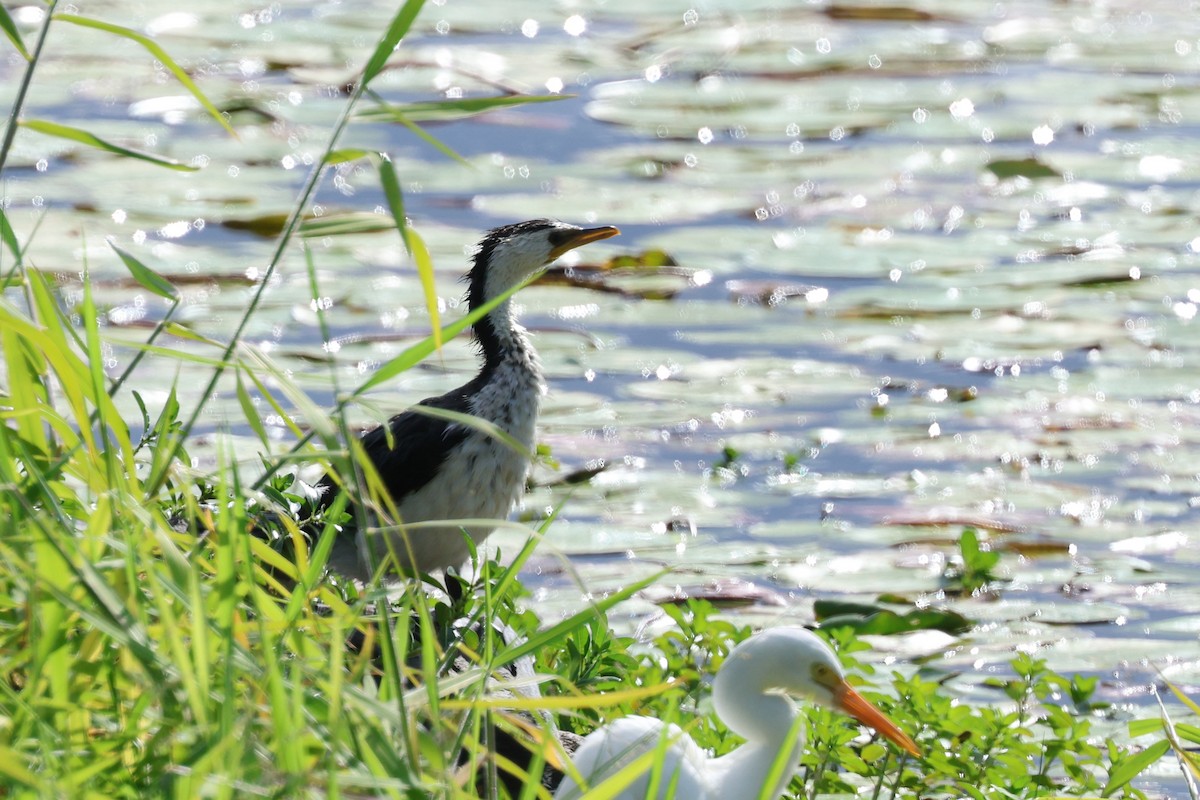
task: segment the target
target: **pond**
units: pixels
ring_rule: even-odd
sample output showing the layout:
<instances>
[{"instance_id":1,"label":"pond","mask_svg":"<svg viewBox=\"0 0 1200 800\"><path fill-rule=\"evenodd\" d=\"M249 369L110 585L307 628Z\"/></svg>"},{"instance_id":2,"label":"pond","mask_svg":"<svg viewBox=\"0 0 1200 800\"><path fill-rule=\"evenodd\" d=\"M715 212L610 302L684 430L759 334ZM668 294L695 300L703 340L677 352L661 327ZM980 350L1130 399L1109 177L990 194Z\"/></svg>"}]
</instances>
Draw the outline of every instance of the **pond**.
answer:
<instances>
[{"instance_id":1,"label":"pond","mask_svg":"<svg viewBox=\"0 0 1200 800\"><path fill-rule=\"evenodd\" d=\"M512 92L574 96L466 119L429 121L425 129L467 162L455 162L401 125L355 120L341 145L390 152L405 191L406 210L435 257L446 315L455 314L468 250L487 227L538 216L621 227L622 236L574 253L583 263L662 250L679 267L659 274L614 274L598 289L548 285L527 289L519 299L550 376L540 435L561 467L538 467L526 517L562 505L528 577L541 613L552 617L665 565L675 570L657 591L621 608L616 624L632 629L674 592L740 598L743 619L810 622L814 599L872 600L883 591L957 609L980 624L966 637L924 633L878 641L881 654L969 675L955 684L965 695L998 700L976 684L1023 648L1059 669L1103 675L1105 699L1150 714L1160 673L1194 696L1200 691L1200 320L1200 47L1193 10L1176 3L935 2L888 6L811 3L479 3L431 1L374 88L392 102ZM151 33L231 118L239 138L230 137L136 44L65 24L54 26L26 114L88 129L101 136L203 168L170 173L23 130L3 188L7 211L40 267L70 280L88 264L116 341L133 340L164 308L131 289L107 236L181 284L190 328L221 341L242 311L275 243L254 231L287 209L345 102L341 87L352 79L393 10L381 3L304 2L238 9L207 3L157 16L133 2L80 11ZM339 346L333 359L340 386L352 385L429 329L419 283L394 231L309 238ZM298 246L285 259L246 333L322 405L332 403L332 379ZM999 598L945 595L943 574L969 524L1003 555ZM468 345L459 341L371 397L392 410L461 382L475 364ZM327 177L313 206L320 215L385 213L376 172L358 161ZM224 440L253 471L260 446L233 422L242 416L229 386L206 409L205 435L191 450L211 466ZM159 402L178 369L173 361L138 375L141 394ZM11 102L21 63L5 50L0 99ZM566 472L604 466L588 485L550 486ZM30 32L37 12L17 8L13 16ZM184 407L204 380L181 380ZM491 540L510 552L521 538L504 532ZM175 346L211 357L212 349L182 340ZM132 355L116 345L113 368Z\"/></svg>"}]
</instances>

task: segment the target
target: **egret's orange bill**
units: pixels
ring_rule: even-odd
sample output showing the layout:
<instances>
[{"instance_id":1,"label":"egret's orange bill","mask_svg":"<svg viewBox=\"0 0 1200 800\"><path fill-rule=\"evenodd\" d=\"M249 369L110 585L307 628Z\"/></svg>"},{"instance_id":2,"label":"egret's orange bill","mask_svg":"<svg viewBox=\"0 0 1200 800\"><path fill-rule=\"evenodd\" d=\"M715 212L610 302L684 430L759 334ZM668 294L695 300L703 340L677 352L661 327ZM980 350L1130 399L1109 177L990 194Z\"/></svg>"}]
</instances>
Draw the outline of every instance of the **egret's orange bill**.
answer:
<instances>
[{"instance_id":1,"label":"egret's orange bill","mask_svg":"<svg viewBox=\"0 0 1200 800\"><path fill-rule=\"evenodd\" d=\"M872 728L907 752L916 757L921 757L921 751L913 740L896 726L894 722L844 681L840 686L834 687L834 701L837 708L865 725Z\"/></svg>"}]
</instances>

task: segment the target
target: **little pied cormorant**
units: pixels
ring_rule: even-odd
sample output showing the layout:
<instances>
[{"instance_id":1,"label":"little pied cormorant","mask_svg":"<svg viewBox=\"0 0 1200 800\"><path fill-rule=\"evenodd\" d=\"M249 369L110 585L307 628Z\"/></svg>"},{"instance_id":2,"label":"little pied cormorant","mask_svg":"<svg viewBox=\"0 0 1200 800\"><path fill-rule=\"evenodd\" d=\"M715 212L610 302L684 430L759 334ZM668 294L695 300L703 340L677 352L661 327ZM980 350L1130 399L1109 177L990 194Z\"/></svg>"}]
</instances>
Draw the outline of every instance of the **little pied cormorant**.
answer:
<instances>
[{"instance_id":1,"label":"little pied cormorant","mask_svg":"<svg viewBox=\"0 0 1200 800\"><path fill-rule=\"evenodd\" d=\"M406 529L405 524L442 520L503 520L521 495L535 444L535 425L545 385L536 353L507 298L474 324L474 335L484 363L473 380L440 396L421 400L420 406L472 415L498 427L523 446L523 453L484 431L409 409L363 435L360 442L399 512L400 520L381 531L364 535L352 526L342 529L329 562L330 569L361 579L369 578L369 565L380 563L390 550L399 562L391 565L405 575L462 565L470 553L460 524ZM545 218L498 227L488 232L479 245L466 280L468 308L474 310L521 283L571 249L619 234L617 227L582 228ZM328 473L318 482L322 507L328 508L340 490L340 481ZM478 546L496 526L479 524L464 528Z\"/></svg>"}]
</instances>

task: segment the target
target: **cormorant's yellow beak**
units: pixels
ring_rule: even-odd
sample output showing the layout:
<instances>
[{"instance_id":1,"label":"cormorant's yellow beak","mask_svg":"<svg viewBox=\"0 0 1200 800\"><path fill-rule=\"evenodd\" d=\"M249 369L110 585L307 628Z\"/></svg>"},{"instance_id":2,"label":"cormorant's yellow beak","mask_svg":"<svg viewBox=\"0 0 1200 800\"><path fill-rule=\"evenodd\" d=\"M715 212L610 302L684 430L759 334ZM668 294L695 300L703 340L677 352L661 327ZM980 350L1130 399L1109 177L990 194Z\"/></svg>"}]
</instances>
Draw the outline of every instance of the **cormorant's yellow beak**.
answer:
<instances>
[{"instance_id":1,"label":"cormorant's yellow beak","mask_svg":"<svg viewBox=\"0 0 1200 800\"><path fill-rule=\"evenodd\" d=\"M565 253L586 244L619 235L619 229L610 225L601 227L564 232L564 239L553 248L551 252L550 260L557 259Z\"/></svg>"},{"instance_id":2,"label":"cormorant's yellow beak","mask_svg":"<svg viewBox=\"0 0 1200 800\"><path fill-rule=\"evenodd\" d=\"M921 751L913 740L896 726L892 720L867 700L847 683L844 681L832 687L834 706L839 710L878 732L901 748L915 757L921 757Z\"/></svg>"}]
</instances>

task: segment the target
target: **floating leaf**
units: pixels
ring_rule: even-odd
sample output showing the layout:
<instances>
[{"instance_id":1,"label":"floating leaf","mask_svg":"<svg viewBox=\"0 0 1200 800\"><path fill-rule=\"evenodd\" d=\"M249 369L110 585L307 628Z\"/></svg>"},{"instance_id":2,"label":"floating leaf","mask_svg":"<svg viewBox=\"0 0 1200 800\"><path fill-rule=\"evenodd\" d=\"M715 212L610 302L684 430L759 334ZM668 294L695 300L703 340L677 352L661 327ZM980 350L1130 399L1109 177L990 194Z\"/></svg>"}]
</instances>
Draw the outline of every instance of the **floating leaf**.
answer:
<instances>
[{"instance_id":1,"label":"floating leaf","mask_svg":"<svg viewBox=\"0 0 1200 800\"><path fill-rule=\"evenodd\" d=\"M679 605L698 600L703 600L719 607L728 608L751 606L787 606L787 601L781 593L741 579L727 579L713 581L704 585L690 587L677 585L663 596L653 598L653 602L659 605Z\"/></svg>"},{"instance_id":2,"label":"floating leaf","mask_svg":"<svg viewBox=\"0 0 1200 800\"><path fill-rule=\"evenodd\" d=\"M725 285L733 300L740 303L751 303L773 307L781 304L794 297L801 297L810 303L821 303L828 299L829 293L827 288L806 284L783 283L778 281L760 280L756 281L746 280L729 280Z\"/></svg>"},{"instance_id":3,"label":"floating leaf","mask_svg":"<svg viewBox=\"0 0 1200 800\"><path fill-rule=\"evenodd\" d=\"M970 620L954 611L931 609L918 609L901 614L883 607L869 604L824 600L817 600L814 605L814 617L824 627L849 627L859 634L888 635L907 633L918 630L936 630L956 635L969 631L973 626Z\"/></svg>"},{"instance_id":4,"label":"floating leaf","mask_svg":"<svg viewBox=\"0 0 1200 800\"><path fill-rule=\"evenodd\" d=\"M339 212L325 214L319 217L307 216L302 220L299 230L301 236L307 238L344 235L376 233L395 230L396 226L389 217L371 212ZM271 213L247 218L232 218L224 220L219 224L229 229L247 232L263 238L273 238L281 233L288 220L288 214Z\"/></svg>"},{"instance_id":5,"label":"floating leaf","mask_svg":"<svg viewBox=\"0 0 1200 800\"><path fill-rule=\"evenodd\" d=\"M986 168L999 178L1004 179L1015 177L1040 178L1061 177L1061 173L1037 159L1031 157L1024 159L1001 159L988 162Z\"/></svg>"},{"instance_id":6,"label":"floating leaf","mask_svg":"<svg viewBox=\"0 0 1200 800\"><path fill-rule=\"evenodd\" d=\"M903 6L861 6L855 5L833 4L824 9L824 13L829 17L836 20L867 21L929 22L948 19L929 12Z\"/></svg>"},{"instance_id":7,"label":"floating leaf","mask_svg":"<svg viewBox=\"0 0 1200 800\"><path fill-rule=\"evenodd\" d=\"M673 257L663 250L653 249L634 255L624 254L615 256L600 264L579 264L568 266L554 266L545 271L535 282L542 285L566 285L646 300L668 300L675 296L684 286L693 284L696 270L678 266ZM633 278L642 279L664 277L671 279L674 286L629 287L618 285L615 281L621 278Z\"/></svg>"},{"instance_id":8,"label":"floating leaf","mask_svg":"<svg viewBox=\"0 0 1200 800\"><path fill-rule=\"evenodd\" d=\"M249 218L238 219L234 218L221 221L221 225L232 230L245 231L266 238L272 238L276 236L282 231L288 220L288 215L283 213L272 213Z\"/></svg>"}]
</instances>

